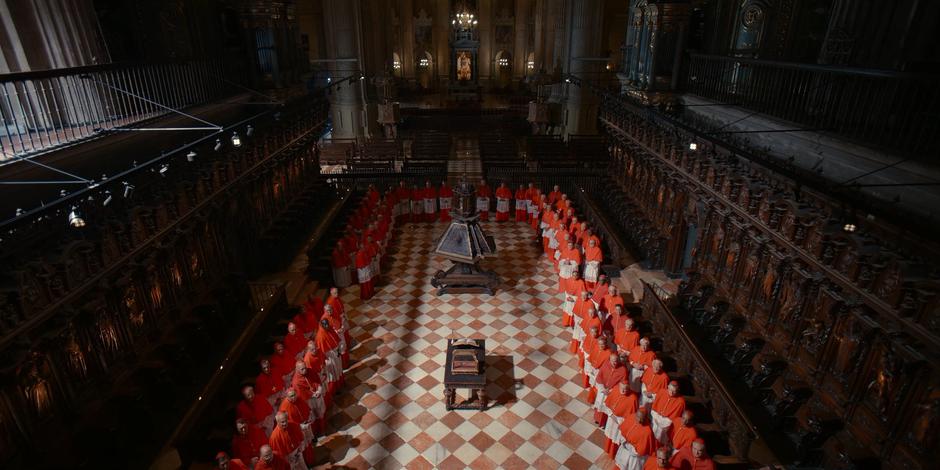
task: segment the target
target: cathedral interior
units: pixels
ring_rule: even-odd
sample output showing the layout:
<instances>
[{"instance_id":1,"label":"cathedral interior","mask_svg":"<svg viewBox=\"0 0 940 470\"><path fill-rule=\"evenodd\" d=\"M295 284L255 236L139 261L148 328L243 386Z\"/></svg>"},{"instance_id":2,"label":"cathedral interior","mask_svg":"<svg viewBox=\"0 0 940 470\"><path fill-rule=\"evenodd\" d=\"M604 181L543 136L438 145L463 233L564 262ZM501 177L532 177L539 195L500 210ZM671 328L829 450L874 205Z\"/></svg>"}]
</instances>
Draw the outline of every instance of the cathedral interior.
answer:
<instances>
[{"instance_id":1,"label":"cathedral interior","mask_svg":"<svg viewBox=\"0 0 940 470\"><path fill-rule=\"evenodd\" d=\"M610 469L683 468L929 469L940 459L940 171L931 143L940 136L940 1L903 0L0 0L0 467L14 469L467 468ZM452 409L454 375L451 340L485 339L470 409ZM453 229L470 241L466 264L441 255ZM472 287L485 274L484 293Z\"/></svg>"}]
</instances>

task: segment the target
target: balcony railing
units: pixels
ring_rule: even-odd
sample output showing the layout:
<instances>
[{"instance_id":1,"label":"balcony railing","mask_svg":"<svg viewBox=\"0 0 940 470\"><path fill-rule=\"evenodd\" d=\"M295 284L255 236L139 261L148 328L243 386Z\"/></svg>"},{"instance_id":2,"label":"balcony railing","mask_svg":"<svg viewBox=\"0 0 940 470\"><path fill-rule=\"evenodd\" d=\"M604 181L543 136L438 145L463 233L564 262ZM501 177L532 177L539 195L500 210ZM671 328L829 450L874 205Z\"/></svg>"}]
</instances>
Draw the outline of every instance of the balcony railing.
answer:
<instances>
[{"instance_id":1,"label":"balcony railing","mask_svg":"<svg viewBox=\"0 0 940 470\"><path fill-rule=\"evenodd\" d=\"M40 71L23 72L0 75L0 163L19 157L24 157L100 135L103 132L122 129L139 122L169 113L169 108L178 109L207 102L222 95L226 90L222 65L218 59L180 63L133 65L120 65L112 64Z\"/></svg>"},{"instance_id":2,"label":"balcony railing","mask_svg":"<svg viewBox=\"0 0 940 470\"><path fill-rule=\"evenodd\" d=\"M936 85L940 77L899 72L770 61L691 53L685 83L685 91L723 103L738 105L771 116L791 121L810 129L828 132L898 153L913 154L926 152L940 131L940 121L937 108L940 104L940 89Z\"/></svg>"}]
</instances>

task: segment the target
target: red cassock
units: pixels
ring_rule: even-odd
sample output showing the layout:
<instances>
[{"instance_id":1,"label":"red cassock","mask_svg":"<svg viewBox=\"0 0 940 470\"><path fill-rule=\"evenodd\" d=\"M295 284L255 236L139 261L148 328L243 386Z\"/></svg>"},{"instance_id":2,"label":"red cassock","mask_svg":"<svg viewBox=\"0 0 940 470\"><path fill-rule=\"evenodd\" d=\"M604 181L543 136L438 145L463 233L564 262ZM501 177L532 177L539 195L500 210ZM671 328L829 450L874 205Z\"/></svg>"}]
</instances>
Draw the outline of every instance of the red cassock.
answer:
<instances>
[{"instance_id":1,"label":"red cassock","mask_svg":"<svg viewBox=\"0 0 940 470\"><path fill-rule=\"evenodd\" d=\"M709 457L704 455L704 458L696 459L692 453L691 446L686 446L678 451L670 460L670 464L675 468L679 470L715 470L716 467L714 461Z\"/></svg>"},{"instance_id":2,"label":"red cassock","mask_svg":"<svg viewBox=\"0 0 940 470\"><path fill-rule=\"evenodd\" d=\"M290 333L286 334L283 342L286 349L290 356L294 357L305 349L307 340L303 335L299 328L292 334Z\"/></svg>"},{"instance_id":3,"label":"red cassock","mask_svg":"<svg viewBox=\"0 0 940 470\"><path fill-rule=\"evenodd\" d=\"M279 353L276 351L272 354L269 361L271 366L272 375L276 377L282 377L293 371L295 363L295 358L287 352L285 347L285 352Z\"/></svg>"},{"instance_id":4,"label":"red cassock","mask_svg":"<svg viewBox=\"0 0 940 470\"><path fill-rule=\"evenodd\" d=\"M259 459L259 461L255 465L254 470L291 470L291 466L286 459L278 455L274 454L272 458L271 462L265 462Z\"/></svg>"},{"instance_id":5,"label":"red cassock","mask_svg":"<svg viewBox=\"0 0 940 470\"><path fill-rule=\"evenodd\" d=\"M327 300L327 304L330 305L334 313L338 318L342 319L346 317L345 307L341 299L337 296L330 295ZM347 329L344 334L347 347L351 347L351 339L350 334ZM348 317L347 319L346 319L348 324Z\"/></svg>"},{"instance_id":6,"label":"red cassock","mask_svg":"<svg viewBox=\"0 0 940 470\"><path fill-rule=\"evenodd\" d=\"M670 441L674 449L680 450L691 445L692 441L698 438L697 431L694 426L684 426L679 418L673 420L673 424L670 428Z\"/></svg>"},{"instance_id":7,"label":"red cassock","mask_svg":"<svg viewBox=\"0 0 940 470\"><path fill-rule=\"evenodd\" d=\"M589 315L585 312L584 318L581 322L581 326L584 331L586 335L591 336L591 327L596 327L598 332L600 332L602 324L600 319L596 315L592 316Z\"/></svg>"},{"instance_id":8,"label":"red cassock","mask_svg":"<svg viewBox=\"0 0 940 470\"><path fill-rule=\"evenodd\" d=\"M318 296L313 296L306 301L303 305L303 312L304 322L311 332L314 330L320 317L322 316L324 308L323 302Z\"/></svg>"},{"instance_id":9,"label":"red cassock","mask_svg":"<svg viewBox=\"0 0 940 470\"><path fill-rule=\"evenodd\" d=\"M343 327L342 318L334 312L332 315L323 315L329 322L332 328L332 332L336 334L337 341L339 341L339 334L335 332L339 332ZM348 349L349 345L349 339L348 332L344 331L344 338L347 349L341 353L341 357L344 368L349 362L349 353Z\"/></svg>"},{"instance_id":10,"label":"red cassock","mask_svg":"<svg viewBox=\"0 0 940 470\"><path fill-rule=\"evenodd\" d=\"M649 457L644 464L642 470L672 470L675 468L667 461L665 467L660 467L655 455Z\"/></svg>"},{"instance_id":11,"label":"red cassock","mask_svg":"<svg viewBox=\"0 0 940 470\"><path fill-rule=\"evenodd\" d=\"M228 460L228 470L250 470L249 466L245 464L243 460L238 458Z\"/></svg>"},{"instance_id":12,"label":"red cassock","mask_svg":"<svg viewBox=\"0 0 940 470\"><path fill-rule=\"evenodd\" d=\"M424 189L417 187L411 192L412 211L411 218L411 222L415 223L424 221ZM420 213L416 213L415 207L420 205Z\"/></svg>"},{"instance_id":13,"label":"red cassock","mask_svg":"<svg viewBox=\"0 0 940 470\"><path fill-rule=\"evenodd\" d=\"M319 381L320 373L321 372L325 362L323 356L318 352L317 354L307 351L304 356L304 362L307 368L307 377L316 378L316 382L322 386L323 384ZM332 398L331 394L325 392L329 390L324 390L323 398L325 406L328 407L332 404Z\"/></svg>"},{"instance_id":14,"label":"red cassock","mask_svg":"<svg viewBox=\"0 0 940 470\"><path fill-rule=\"evenodd\" d=\"M670 397L668 393L659 393L653 402L652 409L661 415L670 419L673 420L680 417L685 410L685 400L683 396Z\"/></svg>"},{"instance_id":15,"label":"red cassock","mask_svg":"<svg viewBox=\"0 0 940 470\"><path fill-rule=\"evenodd\" d=\"M496 221L501 222L508 221L510 214L510 202L513 196L510 189L506 187L499 187L495 193L497 199L496 216Z\"/></svg>"},{"instance_id":16,"label":"red cassock","mask_svg":"<svg viewBox=\"0 0 940 470\"><path fill-rule=\"evenodd\" d=\"M615 329L615 333L614 340L620 350L631 351L638 348L640 336L638 332L634 330L633 331L629 331L624 328Z\"/></svg>"},{"instance_id":17,"label":"red cassock","mask_svg":"<svg viewBox=\"0 0 940 470\"><path fill-rule=\"evenodd\" d=\"M623 298L619 294L614 296L615 295L606 294L601 303L601 310L608 312L613 312L615 308L615 305L620 305L623 312L627 310L623 309L625 304Z\"/></svg>"},{"instance_id":18,"label":"red cassock","mask_svg":"<svg viewBox=\"0 0 940 470\"><path fill-rule=\"evenodd\" d=\"M636 347L630 350L629 355L629 360L631 363L635 363L639 365L644 365L651 368L652 361L656 358L655 352L651 350L643 351L641 346L637 345Z\"/></svg>"},{"instance_id":19,"label":"red cassock","mask_svg":"<svg viewBox=\"0 0 940 470\"><path fill-rule=\"evenodd\" d=\"M592 291L592 297L598 304L598 309L607 311L601 308L604 299L608 294L609 284L601 283L596 283Z\"/></svg>"},{"instance_id":20,"label":"red cassock","mask_svg":"<svg viewBox=\"0 0 940 470\"><path fill-rule=\"evenodd\" d=\"M478 198L492 198L492 192L491 188L487 185L483 185L476 189L476 194ZM482 221L489 221L489 206L487 206L486 210L479 210L479 219Z\"/></svg>"},{"instance_id":21,"label":"red cassock","mask_svg":"<svg viewBox=\"0 0 940 470\"><path fill-rule=\"evenodd\" d=\"M233 456L249 463L253 457L258 457L262 446L268 444L268 438L261 429L254 426L247 426L247 435L243 435L236 432L232 440L231 448Z\"/></svg>"},{"instance_id":22,"label":"red cassock","mask_svg":"<svg viewBox=\"0 0 940 470\"><path fill-rule=\"evenodd\" d=\"M616 416L623 419L634 415L638 409L638 396L628 388L626 394L621 393L619 384L609 392L604 404L612 411L612 416ZM615 456L619 445L614 443L609 436L606 441L605 448L609 456L613 459Z\"/></svg>"},{"instance_id":23,"label":"red cassock","mask_svg":"<svg viewBox=\"0 0 940 470\"><path fill-rule=\"evenodd\" d=\"M370 299L374 294L374 281L372 277L375 273L371 273L367 280L360 275L359 281L360 285L360 297L364 300ZM370 254L371 249L365 247L356 253L356 266L357 270L362 269L367 269L371 270L372 257Z\"/></svg>"},{"instance_id":24,"label":"red cassock","mask_svg":"<svg viewBox=\"0 0 940 470\"><path fill-rule=\"evenodd\" d=\"M283 399L279 407L279 412L287 412L289 422L301 424L308 421L310 417L310 409L305 400L303 399L298 399L293 402L287 399Z\"/></svg>"},{"instance_id":25,"label":"red cassock","mask_svg":"<svg viewBox=\"0 0 940 470\"><path fill-rule=\"evenodd\" d=\"M291 387L296 391L299 398L303 401L309 400L320 385L319 378L308 369L306 374L302 375L296 372L293 374L291 382ZM282 404L289 401L285 399ZM296 422L303 422L304 420Z\"/></svg>"},{"instance_id":26,"label":"red cassock","mask_svg":"<svg viewBox=\"0 0 940 470\"><path fill-rule=\"evenodd\" d=\"M284 383L281 377L276 377L270 374L261 371L256 378L254 387L256 394L261 396L266 399L272 395L276 394L282 390Z\"/></svg>"},{"instance_id":27,"label":"red cassock","mask_svg":"<svg viewBox=\"0 0 940 470\"><path fill-rule=\"evenodd\" d=\"M658 447L658 443L653 434L651 427L647 424L642 425L636 422L635 416L630 415L625 417L620 427L621 432L626 442L631 443L639 456L649 456L653 455Z\"/></svg>"},{"instance_id":28,"label":"red cassock","mask_svg":"<svg viewBox=\"0 0 940 470\"><path fill-rule=\"evenodd\" d=\"M244 399L239 402L236 408L236 414L237 418L246 420L249 424L256 425L261 423L269 416L273 413L273 408L269 402L259 394L255 394L254 398L250 403Z\"/></svg>"},{"instance_id":29,"label":"red cassock","mask_svg":"<svg viewBox=\"0 0 940 470\"><path fill-rule=\"evenodd\" d=\"M318 350L324 353L336 349L339 345L338 337L335 333L324 328L319 328L315 336L315 343Z\"/></svg>"},{"instance_id":30,"label":"red cassock","mask_svg":"<svg viewBox=\"0 0 940 470\"><path fill-rule=\"evenodd\" d=\"M453 190L447 185L442 183L439 193L439 199L440 219L443 223L451 220L450 211L453 199Z\"/></svg>"},{"instance_id":31,"label":"red cassock","mask_svg":"<svg viewBox=\"0 0 940 470\"><path fill-rule=\"evenodd\" d=\"M619 383L623 381L627 376L627 369L623 366L618 364L616 367L612 366L609 359L611 353L609 350L606 354L607 358L604 362L598 369L599 371L596 378L596 382L604 387L609 393L615 388L619 388ZM603 425L607 418L606 414L602 411L596 410L594 414L594 418L595 422Z\"/></svg>"},{"instance_id":32,"label":"red cassock","mask_svg":"<svg viewBox=\"0 0 940 470\"><path fill-rule=\"evenodd\" d=\"M523 221L527 220L527 206L531 201L528 192L524 189L520 188L515 192L514 197L516 202L515 213L515 221Z\"/></svg>"},{"instance_id":33,"label":"red cassock","mask_svg":"<svg viewBox=\"0 0 940 470\"><path fill-rule=\"evenodd\" d=\"M351 264L351 260L348 252L346 252L345 243L343 247L337 245L333 250L331 258L331 264L334 269L339 269L347 267Z\"/></svg>"},{"instance_id":34,"label":"red cassock","mask_svg":"<svg viewBox=\"0 0 940 470\"><path fill-rule=\"evenodd\" d=\"M548 203L554 206L561 198L561 194L563 194L559 191L551 191L548 195Z\"/></svg>"},{"instance_id":35,"label":"red cassock","mask_svg":"<svg viewBox=\"0 0 940 470\"><path fill-rule=\"evenodd\" d=\"M299 424L288 421L286 429L279 425L275 427L269 439L269 443L275 453L287 458L288 455L305 442L304 436ZM315 459L313 446L307 444L302 452L304 462L311 466L314 463Z\"/></svg>"},{"instance_id":36,"label":"red cassock","mask_svg":"<svg viewBox=\"0 0 940 470\"><path fill-rule=\"evenodd\" d=\"M648 368L644 373L641 379L642 383L646 386L646 391L658 395L667 393L665 391L668 385L669 379L668 375L664 372L654 373L652 368Z\"/></svg>"},{"instance_id":37,"label":"red cassock","mask_svg":"<svg viewBox=\"0 0 940 470\"><path fill-rule=\"evenodd\" d=\"M424 216L426 221L433 222L437 219L438 214L436 212L438 204L438 193L436 187L426 187L423 191L423 196L426 202L425 205L425 212ZM432 201L434 204L427 204L427 201ZM434 209L433 212L427 210L429 209Z\"/></svg>"}]
</instances>

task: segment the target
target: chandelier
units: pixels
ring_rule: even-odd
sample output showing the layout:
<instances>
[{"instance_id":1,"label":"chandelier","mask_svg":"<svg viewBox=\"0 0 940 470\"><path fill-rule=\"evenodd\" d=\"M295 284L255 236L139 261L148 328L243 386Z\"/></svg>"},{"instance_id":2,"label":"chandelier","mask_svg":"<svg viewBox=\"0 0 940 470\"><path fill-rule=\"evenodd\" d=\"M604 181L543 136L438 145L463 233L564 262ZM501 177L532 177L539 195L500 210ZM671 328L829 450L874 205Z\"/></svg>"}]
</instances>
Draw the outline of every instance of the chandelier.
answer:
<instances>
[{"instance_id":1,"label":"chandelier","mask_svg":"<svg viewBox=\"0 0 940 470\"><path fill-rule=\"evenodd\" d=\"M470 13L464 9L461 13L456 14L452 21L452 25L461 30L468 30L474 27L478 22L474 14Z\"/></svg>"}]
</instances>

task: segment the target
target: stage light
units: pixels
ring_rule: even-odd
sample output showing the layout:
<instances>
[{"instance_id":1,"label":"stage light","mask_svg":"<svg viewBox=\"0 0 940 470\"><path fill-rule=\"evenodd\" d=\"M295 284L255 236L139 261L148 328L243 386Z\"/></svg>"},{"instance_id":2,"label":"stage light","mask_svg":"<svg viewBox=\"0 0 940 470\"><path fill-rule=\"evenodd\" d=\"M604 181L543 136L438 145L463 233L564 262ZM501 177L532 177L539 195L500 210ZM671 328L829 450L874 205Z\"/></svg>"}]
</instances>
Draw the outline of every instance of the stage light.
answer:
<instances>
[{"instance_id":1,"label":"stage light","mask_svg":"<svg viewBox=\"0 0 940 470\"><path fill-rule=\"evenodd\" d=\"M843 230L848 233L854 233L857 229L856 225L851 223L848 223L844 225Z\"/></svg>"},{"instance_id":2,"label":"stage light","mask_svg":"<svg viewBox=\"0 0 940 470\"><path fill-rule=\"evenodd\" d=\"M193 162L197 154L195 151L191 150L187 153L186 157L188 162Z\"/></svg>"},{"instance_id":3,"label":"stage light","mask_svg":"<svg viewBox=\"0 0 940 470\"><path fill-rule=\"evenodd\" d=\"M124 187L123 196L126 200L127 199L131 197L135 188L136 187L132 185L125 181L123 184Z\"/></svg>"},{"instance_id":4,"label":"stage light","mask_svg":"<svg viewBox=\"0 0 940 470\"><path fill-rule=\"evenodd\" d=\"M106 190L104 193L105 197L102 203L103 206L107 206L112 200L112 195L110 191Z\"/></svg>"},{"instance_id":5,"label":"stage light","mask_svg":"<svg viewBox=\"0 0 940 470\"><path fill-rule=\"evenodd\" d=\"M251 137L254 131L253 126L249 124L248 126L247 124L246 135L247 137Z\"/></svg>"},{"instance_id":6,"label":"stage light","mask_svg":"<svg viewBox=\"0 0 940 470\"><path fill-rule=\"evenodd\" d=\"M213 151L218 151L221 149L222 145L222 143L220 139L217 139L213 149L215 150Z\"/></svg>"},{"instance_id":7,"label":"stage light","mask_svg":"<svg viewBox=\"0 0 940 470\"><path fill-rule=\"evenodd\" d=\"M72 206L71 211L68 216L68 221L70 226L77 228L82 228L86 226L86 223L82 216L78 206Z\"/></svg>"},{"instance_id":8,"label":"stage light","mask_svg":"<svg viewBox=\"0 0 940 470\"><path fill-rule=\"evenodd\" d=\"M697 150L697 145L695 142L691 142L690 144L689 142L689 150L693 151Z\"/></svg>"},{"instance_id":9,"label":"stage light","mask_svg":"<svg viewBox=\"0 0 940 470\"><path fill-rule=\"evenodd\" d=\"M237 132L233 132L233 134L231 138L232 144L236 147L240 147L241 145L241 140Z\"/></svg>"}]
</instances>

